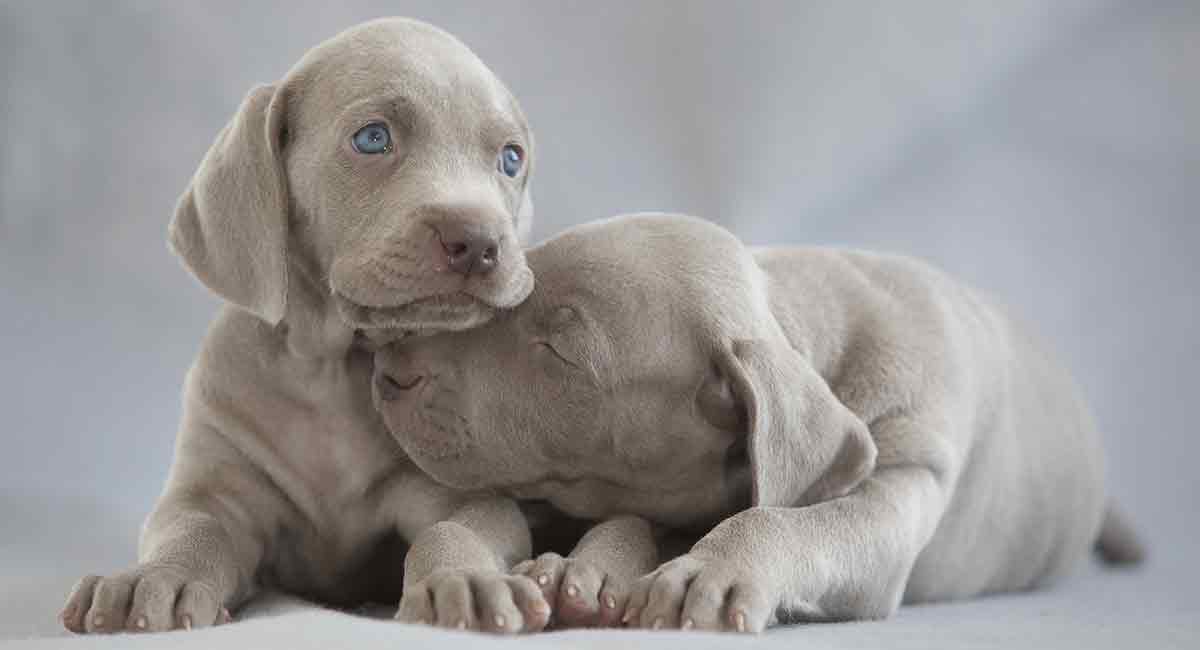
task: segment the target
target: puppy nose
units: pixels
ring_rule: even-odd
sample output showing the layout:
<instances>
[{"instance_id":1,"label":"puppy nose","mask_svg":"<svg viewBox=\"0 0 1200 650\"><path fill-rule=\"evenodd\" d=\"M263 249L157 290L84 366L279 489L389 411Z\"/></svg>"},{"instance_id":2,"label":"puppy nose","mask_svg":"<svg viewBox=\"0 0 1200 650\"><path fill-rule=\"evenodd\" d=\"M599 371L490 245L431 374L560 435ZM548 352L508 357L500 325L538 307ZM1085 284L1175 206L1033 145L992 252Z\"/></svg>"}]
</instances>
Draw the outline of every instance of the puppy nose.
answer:
<instances>
[{"instance_id":1,"label":"puppy nose","mask_svg":"<svg viewBox=\"0 0 1200 650\"><path fill-rule=\"evenodd\" d=\"M476 225L450 221L435 225L441 246L446 256L447 266L451 271L467 276L474 274L485 275L491 272L497 265L499 253L499 245L497 237L483 228Z\"/></svg>"},{"instance_id":2,"label":"puppy nose","mask_svg":"<svg viewBox=\"0 0 1200 650\"><path fill-rule=\"evenodd\" d=\"M423 376L415 373L401 374L380 370L376 370L375 383L380 399L388 402L397 400L406 392L418 387L423 380Z\"/></svg>"}]
</instances>

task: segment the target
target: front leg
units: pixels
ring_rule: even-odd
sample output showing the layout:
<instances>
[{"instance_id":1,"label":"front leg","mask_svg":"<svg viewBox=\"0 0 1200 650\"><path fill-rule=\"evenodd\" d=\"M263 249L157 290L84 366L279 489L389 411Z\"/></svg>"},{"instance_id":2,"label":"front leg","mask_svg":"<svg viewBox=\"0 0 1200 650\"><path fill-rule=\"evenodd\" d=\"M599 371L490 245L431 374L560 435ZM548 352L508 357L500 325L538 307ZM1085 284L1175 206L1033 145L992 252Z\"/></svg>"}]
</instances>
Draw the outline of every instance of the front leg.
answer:
<instances>
[{"instance_id":1,"label":"front leg","mask_svg":"<svg viewBox=\"0 0 1200 650\"><path fill-rule=\"evenodd\" d=\"M613 626L617 624L625 607L631 586L637 578L653 569L658 564L658 547L650 524L639 517L628 516L609 519L589 529L566 558L554 552L544 553L535 560L528 560L514 567L513 572L534 579L553 608L555 623L563 627Z\"/></svg>"},{"instance_id":2,"label":"front leg","mask_svg":"<svg viewBox=\"0 0 1200 650\"><path fill-rule=\"evenodd\" d=\"M143 527L138 550L138 565L110 576L86 576L76 584L60 616L66 629L78 633L146 632L209 626L230 620L230 613L253 594L257 572L271 539L267 531L276 529L281 510L270 486L263 482L254 468L246 464L243 456L207 423L185 418L167 486Z\"/></svg>"},{"instance_id":3,"label":"front leg","mask_svg":"<svg viewBox=\"0 0 1200 650\"><path fill-rule=\"evenodd\" d=\"M932 534L945 503L944 492L935 472L916 466L901 466L879 470L848 496L800 508L754 507L727 519L703 538L686 554L666 564L637 582L625 614L630 624L653 628L674 627L758 633L775 620L777 611L797 620L837 620L881 618L892 614L900 604L907 578L915 559Z\"/></svg>"},{"instance_id":4,"label":"front leg","mask_svg":"<svg viewBox=\"0 0 1200 650\"><path fill-rule=\"evenodd\" d=\"M403 595L396 618L402 622L422 623L444 627L506 633L541 630L549 621L550 607L534 581L526 576L509 574L509 568L530 556L531 549L529 526L516 504L507 498L489 497L470 501L447 518L428 527L415 538L406 557Z\"/></svg>"}]
</instances>

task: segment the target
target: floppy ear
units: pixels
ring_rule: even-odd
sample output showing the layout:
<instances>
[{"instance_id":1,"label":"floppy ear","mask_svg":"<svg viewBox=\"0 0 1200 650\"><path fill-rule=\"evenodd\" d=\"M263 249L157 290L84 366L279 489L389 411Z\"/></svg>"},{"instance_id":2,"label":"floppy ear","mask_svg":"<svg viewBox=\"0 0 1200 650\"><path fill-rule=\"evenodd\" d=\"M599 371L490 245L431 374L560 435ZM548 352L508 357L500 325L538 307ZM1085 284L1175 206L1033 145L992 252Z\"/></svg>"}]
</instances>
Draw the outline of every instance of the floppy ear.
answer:
<instances>
[{"instance_id":1,"label":"floppy ear","mask_svg":"<svg viewBox=\"0 0 1200 650\"><path fill-rule=\"evenodd\" d=\"M775 343L759 340L736 340L719 365L731 383L732 392L746 411L748 449L753 485L753 503L757 506L803 506L845 496L873 471L877 451L866 425L837 399L826 383L802 356L784 342Z\"/></svg>"},{"instance_id":2,"label":"floppy ear","mask_svg":"<svg viewBox=\"0 0 1200 650\"><path fill-rule=\"evenodd\" d=\"M283 318L286 307L286 238L288 194L281 152L286 98L273 85L259 86L250 92L229 124L223 129L201 163L190 184L178 202L168 234L169 245L196 279L222 298L245 309L273 325Z\"/></svg>"}]
</instances>

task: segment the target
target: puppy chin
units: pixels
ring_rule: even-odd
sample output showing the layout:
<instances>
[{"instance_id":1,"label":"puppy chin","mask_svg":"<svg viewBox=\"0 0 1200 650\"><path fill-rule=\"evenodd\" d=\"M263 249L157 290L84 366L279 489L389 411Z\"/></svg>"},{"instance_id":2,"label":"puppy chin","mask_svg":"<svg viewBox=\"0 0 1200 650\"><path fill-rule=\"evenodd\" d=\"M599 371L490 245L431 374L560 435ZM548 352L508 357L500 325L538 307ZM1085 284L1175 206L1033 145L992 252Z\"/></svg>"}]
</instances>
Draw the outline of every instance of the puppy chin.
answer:
<instances>
[{"instance_id":1,"label":"puppy chin","mask_svg":"<svg viewBox=\"0 0 1200 650\"><path fill-rule=\"evenodd\" d=\"M434 479L451 487L461 487L454 478L461 478L454 470L471 445L471 432L463 428L463 424L451 414L439 411L431 413L423 406L420 396L415 395L396 401L386 401L380 398L378 391L373 392L375 406L382 416L385 426L409 458Z\"/></svg>"},{"instance_id":2,"label":"puppy chin","mask_svg":"<svg viewBox=\"0 0 1200 650\"><path fill-rule=\"evenodd\" d=\"M458 490L469 491L489 490L493 487L481 480L479 476L462 470L459 456L436 458L425 456L418 456L410 453L410 457L421 470L439 484Z\"/></svg>"},{"instance_id":3,"label":"puppy chin","mask_svg":"<svg viewBox=\"0 0 1200 650\"><path fill-rule=\"evenodd\" d=\"M449 427L443 429L424 422L413 422L400 428L395 428L385 415L388 426L401 448L420 470L437 482L448 487L464 491L485 490L497 487L480 465L477 454L471 452L471 441Z\"/></svg>"},{"instance_id":4,"label":"puppy chin","mask_svg":"<svg viewBox=\"0 0 1200 650\"><path fill-rule=\"evenodd\" d=\"M493 289L489 298L489 303L499 309L511 309L521 304L532 292L535 283L532 271L523 264L518 268L508 273L509 281L502 285Z\"/></svg>"},{"instance_id":5,"label":"puppy chin","mask_svg":"<svg viewBox=\"0 0 1200 650\"><path fill-rule=\"evenodd\" d=\"M471 455L460 449L453 449L436 445L415 444L398 438L403 449L411 461L415 463L419 469L436 482L447 487L464 491L475 491L490 490L500 487L495 485L478 471Z\"/></svg>"},{"instance_id":6,"label":"puppy chin","mask_svg":"<svg viewBox=\"0 0 1200 650\"><path fill-rule=\"evenodd\" d=\"M342 319L350 327L366 331L377 330L403 331L408 334L428 334L443 331L456 331L476 327L491 321L498 309L462 291L449 294L429 296L396 306L366 306L340 293L335 293L333 298Z\"/></svg>"}]
</instances>

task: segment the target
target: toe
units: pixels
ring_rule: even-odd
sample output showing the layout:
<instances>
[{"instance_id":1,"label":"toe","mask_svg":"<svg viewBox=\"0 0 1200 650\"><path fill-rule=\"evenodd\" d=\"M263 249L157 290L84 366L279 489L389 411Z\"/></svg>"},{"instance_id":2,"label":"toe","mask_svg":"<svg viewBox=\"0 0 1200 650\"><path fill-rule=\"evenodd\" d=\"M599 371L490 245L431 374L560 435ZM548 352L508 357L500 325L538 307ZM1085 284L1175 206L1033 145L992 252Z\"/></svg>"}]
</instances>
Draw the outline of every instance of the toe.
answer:
<instances>
[{"instance_id":1,"label":"toe","mask_svg":"<svg viewBox=\"0 0 1200 650\"><path fill-rule=\"evenodd\" d=\"M536 558L530 571L526 574L534 580L542 591L547 602L554 603L560 586L565 563L564 557L555 553L546 553Z\"/></svg>"},{"instance_id":2,"label":"toe","mask_svg":"<svg viewBox=\"0 0 1200 650\"><path fill-rule=\"evenodd\" d=\"M728 582L701 573L692 583L687 592L681 616L681 628L714 631L724 629L723 609L728 591Z\"/></svg>"},{"instance_id":3,"label":"toe","mask_svg":"<svg viewBox=\"0 0 1200 650\"><path fill-rule=\"evenodd\" d=\"M639 626L641 620L640 615L645 608L649 598L650 588L660 572L656 571L640 578L634 583L630 591L623 614L620 620L623 625L634 627Z\"/></svg>"},{"instance_id":4,"label":"toe","mask_svg":"<svg viewBox=\"0 0 1200 650\"><path fill-rule=\"evenodd\" d=\"M174 625L173 612L176 599L182 581L151 575L144 575L138 582L134 590L129 615L125 622L126 629L132 631L166 631Z\"/></svg>"},{"instance_id":5,"label":"toe","mask_svg":"<svg viewBox=\"0 0 1200 650\"><path fill-rule=\"evenodd\" d=\"M93 598L95 586L100 580L99 576L89 575L77 582L69 595L61 615L62 622L67 629L75 634L86 632L85 617L90 609Z\"/></svg>"},{"instance_id":6,"label":"toe","mask_svg":"<svg viewBox=\"0 0 1200 650\"><path fill-rule=\"evenodd\" d=\"M515 606L521 611L524 624L524 631L530 632L539 631L545 628L549 621L551 609L542 592L533 580L525 576L509 576L508 583Z\"/></svg>"},{"instance_id":7,"label":"toe","mask_svg":"<svg viewBox=\"0 0 1200 650\"><path fill-rule=\"evenodd\" d=\"M762 590L745 583L740 583L733 586L728 598L727 617L727 624L729 628L737 632L758 634L766 628L771 611L771 605Z\"/></svg>"},{"instance_id":8,"label":"toe","mask_svg":"<svg viewBox=\"0 0 1200 650\"><path fill-rule=\"evenodd\" d=\"M611 575L605 579L599 595L599 626L612 627L618 625L622 614L625 609L628 599L628 588L623 584L613 579Z\"/></svg>"},{"instance_id":9,"label":"toe","mask_svg":"<svg viewBox=\"0 0 1200 650\"><path fill-rule=\"evenodd\" d=\"M524 626L523 616L514 603L514 598L507 582L502 576L475 576L471 581L471 586L474 596L476 610L478 614L478 626L480 630L503 634L510 634L520 631Z\"/></svg>"},{"instance_id":10,"label":"toe","mask_svg":"<svg viewBox=\"0 0 1200 650\"><path fill-rule=\"evenodd\" d=\"M591 563L581 562L568 562L564 570L558 594L556 611L559 621L568 626L588 626L598 624L600 611L600 592L603 582L603 576Z\"/></svg>"},{"instance_id":11,"label":"toe","mask_svg":"<svg viewBox=\"0 0 1200 650\"><path fill-rule=\"evenodd\" d=\"M200 582L189 582L180 590L178 598L174 605L174 624L177 628L184 629L207 627L221 623L219 618L224 610L216 596L216 590L208 584Z\"/></svg>"},{"instance_id":12,"label":"toe","mask_svg":"<svg viewBox=\"0 0 1200 650\"><path fill-rule=\"evenodd\" d=\"M85 622L85 627L88 632L95 633L113 632L122 630L126 622L133 590L133 581L128 577L122 576L114 578L103 578L98 581L94 590L92 603Z\"/></svg>"},{"instance_id":13,"label":"toe","mask_svg":"<svg viewBox=\"0 0 1200 650\"><path fill-rule=\"evenodd\" d=\"M465 575L457 574L441 579L433 589L436 626L455 629L477 629L470 586Z\"/></svg>"},{"instance_id":14,"label":"toe","mask_svg":"<svg viewBox=\"0 0 1200 650\"><path fill-rule=\"evenodd\" d=\"M417 584L405 589L395 619L403 623L433 625L437 622L433 606L432 593L426 584L422 583Z\"/></svg>"},{"instance_id":15,"label":"toe","mask_svg":"<svg viewBox=\"0 0 1200 650\"><path fill-rule=\"evenodd\" d=\"M641 613L641 626L654 629L680 627L679 616L688 585L692 577L691 572L681 567L673 567L660 573L650 587L649 596L645 609Z\"/></svg>"}]
</instances>

